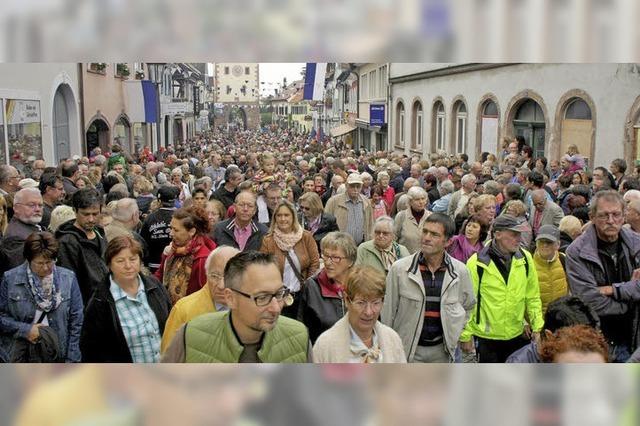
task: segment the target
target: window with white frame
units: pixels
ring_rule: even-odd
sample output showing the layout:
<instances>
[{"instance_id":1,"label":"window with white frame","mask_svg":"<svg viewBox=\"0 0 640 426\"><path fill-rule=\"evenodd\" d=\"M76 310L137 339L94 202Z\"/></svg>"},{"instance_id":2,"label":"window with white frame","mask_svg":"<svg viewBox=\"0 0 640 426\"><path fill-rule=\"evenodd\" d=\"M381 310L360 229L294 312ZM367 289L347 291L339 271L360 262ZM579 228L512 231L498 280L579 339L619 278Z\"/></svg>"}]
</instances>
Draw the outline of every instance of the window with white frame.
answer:
<instances>
[{"instance_id":1,"label":"window with white frame","mask_svg":"<svg viewBox=\"0 0 640 426\"><path fill-rule=\"evenodd\" d=\"M404 127L405 121L405 115L404 104L401 102L397 104L396 111L396 130L395 135L396 139L395 144L396 145L404 147L405 141L405 131Z\"/></svg>"},{"instance_id":2,"label":"window with white frame","mask_svg":"<svg viewBox=\"0 0 640 426\"><path fill-rule=\"evenodd\" d=\"M467 111L466 107L464 103L460 101L457 105L455 110L456 112L456 126L455 130L456 150L457 153L464 153L466 150L466 131Z\"/></svg>"},{"instance_id":3,"label":"window with white frame","mask_svg":"<svg viewBox=\"0 0 640 426\"><path fill-rule=\"evenodd\" d=\"M436 148L440 150L444 149L445 139L445 112L443 104L438 101L434 107L435 112L434 123L435 132Z\"/></svg>"},{"instance_id":4,"label":"window with white frame","mask_svg":"<svg viewBox=\"0 0 640 426\"><path fill-rule=\"evenodd\" d=\"M360 96L361 100L365 100L369 99L368 93L369 87L369 74L364 73L366 74L361 75L361 77Z\"/></svg>"},{"instance_id":5,"label":"window with white frame","mask_svg":"<svg viewBox=\"0 0 640 426\"><path fill-rule=\"evenodd\" d=\"M376 70L374 70L370 72L369 83L369 99L376 98L377 95L376 90L377 78L377 74Z\"/></svg>"},{"instance_id":6,"label":"window with white frame","mask_svg":"<svg viewBox=\"0 0 640 426\"><path fill-rule=\"evenodd\" d=\"M411 144L413 149L421 149L423 141L423 110L421 102L417 101L413 105L412 111L413 115L412 122L412 142Z\"/></svg>"},{"instance_id":7,"label":"window with white frame","mask_svg":"<svg viewBox=\"0 0 640 426\"><path fill-rule=\"evenodd\" d=\"M383 65L379 70L378 75L378 97L381 98L385 97L386 93L387 66Z\"/></svg>"}]
</instances>

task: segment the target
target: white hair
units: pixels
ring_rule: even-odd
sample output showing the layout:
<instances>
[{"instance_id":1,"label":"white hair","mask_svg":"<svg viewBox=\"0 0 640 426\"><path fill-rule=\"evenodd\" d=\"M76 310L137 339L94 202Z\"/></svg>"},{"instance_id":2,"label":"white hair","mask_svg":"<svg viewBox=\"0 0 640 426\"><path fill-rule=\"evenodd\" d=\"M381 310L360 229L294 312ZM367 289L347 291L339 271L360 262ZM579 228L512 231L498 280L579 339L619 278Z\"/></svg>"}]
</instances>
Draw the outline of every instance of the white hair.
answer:
<instances>
[{"instance_id":1,"label":"white hair","mask_svg":"<svg viewBox=\"0 0 640 426\"><path fill-rule=\"evenodd\" d=\"M112 218L120 222L125 222L130 221L132 217L139 209L136 200L132 198L124 198L116 201L116 205L111 214Z\"/></svg>"},{"instance_id":2,"label":"white hair","mask_svg":"<svg viewBox=\"0 0 640 426\"><path fill-rule=\"evenodd\" d=\"M393 219L389 216L384 215L380 217L375 220L374 225L374 229L376 229L379 225L388 226L391 230L393 233L394 227L394 219Z\"/></svg>"},{"instance_id":3,"label":"white hair","mask_svg":"<svg viewBox=\"0 0 640 426\"><path fill-rule=\"evenodd\" d=\"M407 192L408 197L412 200L420 198L427 198L428 194L427 193L422 187L418 186L412 186Z\"/></svg>"},{"instance_id":4,"label":"white hair","mask_svg":"<svg viewBox=\"0 0 640 426\"><path fill-rule=\"evenodd\" d=\"M14 196L14 204L18 203L22 203L27 197L29 195L31 195L36 196L41 198L42 196L40 192L37 188L25 188L16 192Z\"/></svg>"},{"instance_id":5,"label":"white hair","mask_svg":"<svg viewBox=\"0 0 640 426\"><path fill-rule=\"evenodd\" d=\"M218 256L225 255L223 254L228 253L233 256L241 252L234 247L221 245L217 247L210 253L205 262L205 270L208 275L211 271L211 264L214 258Z\"/></svg>"},{"instance_id":6,"label":"white hair","mask_svg":"<svg viewBox=\"0 0 640 426\"><path fill-rule=\"evenodd\" d=\"M626 191L623 197L624 201L628 203L629 203L636 200L640 200L640 191L638 190L633 189Z\"/></svg>"},{"instance_id":7,"label":"white hair","mask_svg":"<svg viewBox=\"0 0 640 426\"><path fill-rule=\"evenodd\" d=\"M453 182L450 180L445 180L441 183L440 188L440 192L441 196L443 196L453 192L455 188Z\"/></svg>"}]
</instances>

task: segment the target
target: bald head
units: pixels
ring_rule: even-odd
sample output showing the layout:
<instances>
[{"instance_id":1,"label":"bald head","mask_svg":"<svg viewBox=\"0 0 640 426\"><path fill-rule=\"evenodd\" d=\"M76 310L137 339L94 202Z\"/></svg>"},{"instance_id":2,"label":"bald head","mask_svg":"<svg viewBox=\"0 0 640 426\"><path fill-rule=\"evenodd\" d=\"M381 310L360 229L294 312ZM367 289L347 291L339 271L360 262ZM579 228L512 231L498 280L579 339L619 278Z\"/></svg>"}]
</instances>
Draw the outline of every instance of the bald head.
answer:
<instances>
[{"instance_id":1,"label":"bald head","mask_svg":"<svg viewBox=\"0 0 640 426\"><path fill-rule=\"evenodd\" d=\"M226 305L226 300L224 294L224 271L227 264L230 259L240 252L238 249L228 246L219 246L210 253L205 263L205 268L207 275L207 283L212 299L219 304Z\"/></svg>"},{"instance_id":2,"label":"bald head","mask_svg":"<svg viewBox=\"0 0 640 426\"><path fill-rule=\"evenodd\" d=\"M532 191L532 197L531 195L532 203L538 211L543 211L545 207L547 202L547 198L546 191L543 189L538 189L540 190L536 190Z\"/></svg>"}]
</instances>

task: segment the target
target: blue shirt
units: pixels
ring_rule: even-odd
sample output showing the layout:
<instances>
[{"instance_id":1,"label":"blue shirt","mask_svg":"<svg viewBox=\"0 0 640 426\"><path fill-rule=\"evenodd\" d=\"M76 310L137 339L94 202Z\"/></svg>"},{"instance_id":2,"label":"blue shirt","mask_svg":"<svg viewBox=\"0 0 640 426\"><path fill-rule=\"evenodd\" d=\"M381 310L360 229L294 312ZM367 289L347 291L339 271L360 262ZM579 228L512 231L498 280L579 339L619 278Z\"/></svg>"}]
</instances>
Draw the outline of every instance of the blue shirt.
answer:
<instances>
[{"instance_id":1,"label":"blue shirt","mask_svg":"<svg viewBox=\"0 0 640 426\"><path fill-rule=\"evenodd\" d=\"M160 350L161 338L159 326L157 319L148 302L142 279L138 276L138 289L135 297L130 296L113 280L113 276L110 276L110 291L114 299L120 323L122 329L134 363L155 363L160 361Z\"/></svg>"}]
</instances>

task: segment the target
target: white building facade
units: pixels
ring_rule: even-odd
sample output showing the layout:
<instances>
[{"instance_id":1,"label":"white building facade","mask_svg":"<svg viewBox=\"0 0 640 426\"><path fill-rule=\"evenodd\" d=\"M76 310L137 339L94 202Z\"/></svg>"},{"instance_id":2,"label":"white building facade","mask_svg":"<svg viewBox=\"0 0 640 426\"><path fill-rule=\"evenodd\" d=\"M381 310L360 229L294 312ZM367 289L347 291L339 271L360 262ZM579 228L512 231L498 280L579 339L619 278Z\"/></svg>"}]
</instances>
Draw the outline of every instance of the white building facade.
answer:
<instances>
[{"instance_id":1,"label":"white building facade","mask_svg":"<svg viewBox=\"0 0 640 426\"><path fill-rule=\"evenodd\" d=\"M50 165L57 165L60 160L82 154L82 143L80 117L79 65L75 63L41 63L17 64L6 63L0 65L0 164L10 163L20 169L32 157L38 159L42 158Z\"/></svg>"},{"instance_id":2,"label":"white building facade","mask_svg":"<svg viewBox=\"0 0 640 426\"><path fill-rule=\"evenodd\" d=\"M625 158L630 164L640 156L640 64L408 64L390 63L390 108L389 131L392 150L426 156L438 150L444 150L450 153L467 153L471 159L479 158L482 152L497 153L503 137L524 136L536 156L544 156L549 159L560 159L569 144L576 144L590 165L608 165L614 158Z\"/></svg>"}]
</instances>

